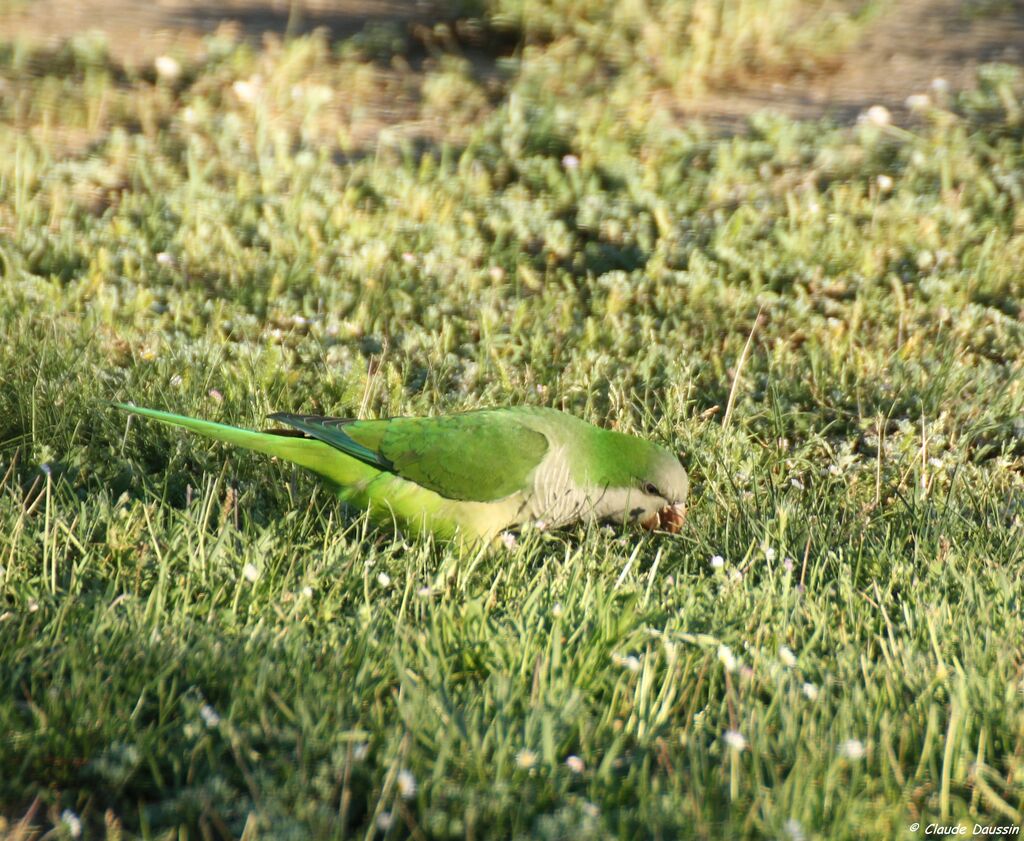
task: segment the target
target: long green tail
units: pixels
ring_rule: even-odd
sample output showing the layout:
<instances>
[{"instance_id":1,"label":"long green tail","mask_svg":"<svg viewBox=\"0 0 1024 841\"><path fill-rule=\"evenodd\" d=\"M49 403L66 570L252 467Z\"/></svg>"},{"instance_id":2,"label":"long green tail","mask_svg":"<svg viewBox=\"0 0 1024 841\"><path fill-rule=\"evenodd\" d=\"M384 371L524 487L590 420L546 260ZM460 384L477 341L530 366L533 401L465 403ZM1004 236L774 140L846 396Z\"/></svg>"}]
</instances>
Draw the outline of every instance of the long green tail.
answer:
<instances>
[{"instance_id":1,"label":"long green tail","mask_svg":"<svg viewBox=\"0 0 1024 841\"><path fill-rule=\"evenodd\" d=\"M183 427L203 436L286 460L308 469L342 487L357 487L371 481L380 475L380 471L361 462L318 440L292 436L285 436L243 429L236 427L128 404L116 403L117 408L154 419L167 424Z\"/></svg>"},{"instance_id":2,"label":"long green tail","mask_svg":"<svg viewBox=\"0 0 1024 841\"><path fill-rule=\"evenodd\" d=\"M118 403L117 408L187 429L203 436L286 460L312 471L336 486L339 498L355 506L368 509L372 518L382 523L394 523L415 534L431 533L443 539L454 539L467 547L488 542L515 521L520 505L516 498L489 503L445 499L436 493L392 473L367 464L318 439L258 432L166 412Z\"/></svg>"}]
</instances>

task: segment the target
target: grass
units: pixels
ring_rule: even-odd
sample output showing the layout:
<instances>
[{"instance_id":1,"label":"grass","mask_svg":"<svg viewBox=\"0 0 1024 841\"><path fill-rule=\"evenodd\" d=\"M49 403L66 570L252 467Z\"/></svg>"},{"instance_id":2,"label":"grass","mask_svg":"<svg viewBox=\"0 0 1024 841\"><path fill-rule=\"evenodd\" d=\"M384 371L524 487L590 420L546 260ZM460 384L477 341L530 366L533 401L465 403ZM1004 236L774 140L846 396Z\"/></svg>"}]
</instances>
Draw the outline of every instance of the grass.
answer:
<instances>
[{"instance_id":1,"label":"grass","mask_svg":"<svg viewBox=\"0 0 1024 841\"><path fill-rule=\"evenodd\" d=\"M841 2L822 0L640 0L611 4L597 0L493 0L483 3L483 21L498 35L511 30L526 47L521 54L525 76L537 74L537 85L569 87L575 93L591 87L607 96L637 97L638 92L659 89L687 99L728 84L772 74L791 75L831 61L885 5L872 0ZM552 74L552 63L560 69Z\"/></svg>"},{"instance_id":2,"label":"grass","mask_svg":"<svg viewBox=\"0 0 1024 841\"><path fill-rule=\"evenodd\" d=\"M0 129L0 683L0 810L8 837L130 838L902 838L913 822L1011 827L1024 811L1023 559L1024 533L1022 76L1010 67L986 68L976 91L932 108L910 127L799 124L760 115L741 138L676 125L652 97L606 103L514 69L496 95L455 60L426 74L431 96L315 36L258 51L220 39L175 79L125 71L89 39L46 54L15 44L4 49ZM460 557L442 546L396 541L344 512L303 473L113 412L117 399L258 427L269 410L410 415L516 402L555 405L678 448L695 479L690 521L678 539L597 528L528 537L510 554ZM369 149L357 143L359 121L382 96L408 94L425 116L446 116L451 130L435 144L414 144L394 134Z\"/></svg>"}]
</instances>

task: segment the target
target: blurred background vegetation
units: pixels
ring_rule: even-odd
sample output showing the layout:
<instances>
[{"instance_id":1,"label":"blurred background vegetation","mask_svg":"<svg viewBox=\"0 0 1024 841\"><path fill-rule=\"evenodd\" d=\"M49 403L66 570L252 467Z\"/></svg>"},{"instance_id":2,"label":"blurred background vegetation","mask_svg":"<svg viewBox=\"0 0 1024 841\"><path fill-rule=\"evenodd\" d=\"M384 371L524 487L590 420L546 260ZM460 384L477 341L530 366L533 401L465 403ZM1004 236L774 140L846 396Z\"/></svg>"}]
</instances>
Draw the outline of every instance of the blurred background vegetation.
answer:
<instances>
[{"instance_id":1,"label":"blurred background vegetation","mask_svg":"<svg viewBox=\"0 0 1024 841\"><path fill-rule=\"evenodd\" d=\"M730 0L227 3L6 0L0 11L0 687L0 831L11 837L204 838L911 838L910 823L1019 825L1024 804L1024 710L1021 678L1024 408L1024 86L1020 7L1005 2ZM468 559L373 532L288 468L112 414L112 398L258 427L269 410L378 415L431 413L513 401L555 405L682 451L696 488L688 528L676 541L595 529L529 538L509 556Z\"/></svg>"}]
</instances>

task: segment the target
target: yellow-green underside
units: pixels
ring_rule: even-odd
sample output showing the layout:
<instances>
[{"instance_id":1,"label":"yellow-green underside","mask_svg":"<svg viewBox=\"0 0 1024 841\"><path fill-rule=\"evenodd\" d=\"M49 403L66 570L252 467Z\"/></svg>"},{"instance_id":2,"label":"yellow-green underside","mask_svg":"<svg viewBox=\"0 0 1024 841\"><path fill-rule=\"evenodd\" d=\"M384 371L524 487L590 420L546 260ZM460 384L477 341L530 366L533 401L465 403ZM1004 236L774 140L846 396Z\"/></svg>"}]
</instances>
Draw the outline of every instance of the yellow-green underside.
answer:
<instances>
[{"instance_id":1,"label":"yellow-green underside","mask_svg":"<svg viewBox=\"0 0 1024 841\"><path fill-rule=\"evenodd\" d=\"M444 539L460 538L468 542L489 541L514 522L520 502L514 497L488 502L449 500L432 491L387 472L376 469L318 440L252 431L213 422L125 404L116 404L119 408L169 424L183 427L202 436L286 460L313 471L335 487L340 499L356 507L367 509L374 521L393 524L404 531L416 534L431 534Z\"/></svg>"}]
</instances>

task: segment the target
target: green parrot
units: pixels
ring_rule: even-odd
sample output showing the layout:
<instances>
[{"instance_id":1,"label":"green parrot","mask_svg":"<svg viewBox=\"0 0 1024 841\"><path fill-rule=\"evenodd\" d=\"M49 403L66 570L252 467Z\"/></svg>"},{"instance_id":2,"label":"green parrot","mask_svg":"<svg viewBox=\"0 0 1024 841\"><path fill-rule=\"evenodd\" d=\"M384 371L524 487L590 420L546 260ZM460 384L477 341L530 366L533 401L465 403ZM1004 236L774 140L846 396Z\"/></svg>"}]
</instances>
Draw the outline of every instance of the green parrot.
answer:
<instances>
[{"instance_id":1,"label":"green parrot","mask_svg":"<svg viewBox=\"0 0 1024 841\"><path fill-rule=\"evenodd\" d=\"M376 421L276 413L269 417L291 428L258 432L127 404L115 404L118 408L190 430L207 437L290 461L323 477L346 503L369 510L374 520L390 522L408 532L471 543L488 542L524 527L557 528L579 521L628 522L676 533L682 525L688 491L688 475L678 459L663 447L636 437L597 427L559 410L537 407L490 408L434 417L398 417Z\"/></svg>"}]
</instances>

